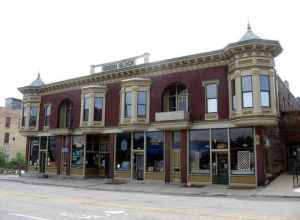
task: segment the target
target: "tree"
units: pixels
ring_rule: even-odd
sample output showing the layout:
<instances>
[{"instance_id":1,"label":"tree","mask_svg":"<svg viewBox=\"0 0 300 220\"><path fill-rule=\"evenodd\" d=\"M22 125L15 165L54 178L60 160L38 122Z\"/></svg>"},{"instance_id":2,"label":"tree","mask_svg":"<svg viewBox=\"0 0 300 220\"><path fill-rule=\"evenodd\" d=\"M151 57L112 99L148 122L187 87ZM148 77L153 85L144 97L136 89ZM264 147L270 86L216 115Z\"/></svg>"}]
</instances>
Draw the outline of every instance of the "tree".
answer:
<instances>
[{"instance_id":1,"label":"tree","mask_svg":"<svg viewBox=\"0 0 300 220\"><path fill-rule=\"evenodd\" d=\"M6 163L6 155L2 149L0 149L0 167L4 167Z\"/></svg>"}]
</instances>

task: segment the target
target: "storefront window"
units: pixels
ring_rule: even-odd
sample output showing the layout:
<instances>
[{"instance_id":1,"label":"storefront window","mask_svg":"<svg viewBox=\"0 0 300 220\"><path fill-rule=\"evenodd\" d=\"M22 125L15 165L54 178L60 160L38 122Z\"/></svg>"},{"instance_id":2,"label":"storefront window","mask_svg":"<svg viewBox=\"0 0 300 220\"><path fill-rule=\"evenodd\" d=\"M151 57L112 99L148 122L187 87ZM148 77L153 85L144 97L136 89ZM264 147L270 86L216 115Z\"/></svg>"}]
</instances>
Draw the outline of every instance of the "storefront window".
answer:
<instances>
[{"instance_id":1,"label":"storefront window","mask_svg":"<svg viewBox=\"0 0 300 220\"><path fill-rule=\"evenodd\" d=\"M116 155L116 170L121 171L129 171L130 167L131 143L131 134L129 133L125 133L123 134L118 134L117 136Z\"/></svg>"},{"instance_id":2,"label":"storefront window","mask_svg":"<svg viewBox=\"0 0 300 220\"><path fill-rule=\"evenodd\" d=\"M86 168L99 168L99 154L100 140L100 136L98 135L87 135L86 138Z\"/></svg>"},{"instance_id":3,"label":"storefront window","mask_svg":"<svg viewBox=\"0 0 300 220\"><path fill-rule=\"evenodd\" d=\"M231 173L234 174L240 175L241 174L254 174L255 170L255 162L254 147L253 132L253 128L231 128L230 131L230 147L231 151L230 155L231 159Z\"/></svg>"},{"instance_id":4,"label":"storefront window","mask_svg":"<svg viewBox=\"0 0 300 220\"><path fill-rule=\"evenodd\" d=\"M39 138L31 138L30 143L30 148L29 161L29 165L32 166L38 166L39 150Z\"/></svg>"},{"instance_id":5,"label":"storefront window","mask_svg":"<svg viewBox=\"0 0 300 220\"><path fill-rule=\"evenodd\" d=\"M212 148L215 149L227 149L228 147L228 130L226 129L212 129L211 132L212 144Z\"/></svg>"},{"instance_id":6,"label":"storefront window","mask_svg":"<svg viewBox=\"0 0 300 220\"><path fill-rule=\"evenodd\" d=\"M172 133L172 148L175 149L180 149L180 140L181 136L180 138L180 132L178 131L176 131Z\"/></svg>"},{"instance_id":7,"label":"storefront window","mask_svg":"<svg viewBox=\"0 0 300 220\"><path fill-rule=\"evenodd\" d=\"M147 140L147 144L146 163L146 171L149 172L163 172L164 170L164 133L162 132L149 132L146 134Z\"/></svg>"},{"instance_id":8,"label":"storefront window","mask_svg":"<svg viewBox=\"0 0 300 220\"><path fill-rule=\"evenodd\" d=\"M210 133L208 129L206 130L191 130L190 133L189 157L189 170L191 174L209 174L210 166Z\"/></svg>"},{"instance_id":9,"label":"storefront window","mask_svg":"<svg viewBox=\"0 0 300 220\"><path fill-rule=\"evenodd\" d=\"M133 149L138 150L143 150L144 148L144 133L142 132L138 133L135 133L133 134L134 138L134 142Z\"/></svg>"},{"instance_id":10,"label":"storefront window","mask_svg":"<svg viewBox=\"0 0 300 220\"><path fill-rule=\"evenodd\" d=\"M72 145L72 161L71 166L75 168L78 168L83 167L84 153L84 136L73 136Z\"/></svg>"},{"instance_id":11,"label":"storefront window","mask_svg":"<svg viewBox=\"0 0 300 220\"><path fill-rule=\"evenodd\" d=\"M56 155L57 157L56 149L57 151L56 137L52 136L49 137L48 152L48 166L56 166Z\"/></svg>"}]
</instances>

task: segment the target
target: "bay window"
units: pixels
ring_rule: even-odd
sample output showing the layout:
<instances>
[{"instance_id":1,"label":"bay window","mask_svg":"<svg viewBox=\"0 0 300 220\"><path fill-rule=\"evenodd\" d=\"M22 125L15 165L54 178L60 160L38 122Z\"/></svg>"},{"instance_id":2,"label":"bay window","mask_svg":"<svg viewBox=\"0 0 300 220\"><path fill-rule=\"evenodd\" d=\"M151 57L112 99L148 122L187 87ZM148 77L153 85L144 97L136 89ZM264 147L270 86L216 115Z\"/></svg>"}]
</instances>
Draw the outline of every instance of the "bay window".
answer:
<instances>
[{"instance_id":1,"label":"bay window","mask_svg":"<svg viewBox=\"0 0 300 220\"><path fill-rule=\"evenodd\" d=\"M103 97L94 97L94 121L102 121L103 104Z\"/></svg>"},{"instance_id":2,"label":"bay window","mask_svg":"<svg viewBox=\"0 0 300 220\"><path fill-rule=\"evenodd\" d=\"M30 111L29 126L31 127L35 127L37 124L37 107L33 105L30 106Z\"/></svg>"},{"instance_id":3,"label":"bay window","mask_svg":"<svg viewBox=\"0 0 300 220\"><path fill-rule=\"evenodd\" d=\"M23 105L22 112L22 122L21 120L22 127L25 127L26 121L26 114L27 108L24 106Z\"/></svg>"},{"instance_id":4,"label":"bay window","mask_svg":"<svg viewBox=\"0 0 300 220\"><path fill-rule=\"evenodd\" d=\"M260 92L261 106L264 107L270 107L270 85L269 76L267 75L260 75Z\"/></svg>"},{"instance_id":5,"label":"bay window","mask_svg":"<svg viewBox=\"0 0 300 220\"><path fill-rule=\"evenodd\" d=\"M231 93L232 97L232 110L235 111L236 109L236 90L235 83L235 79L232 79L231 82L231 91L232 95Z\"/></svg>"},{"instance_id":6,"label":"bay window","mask_svg":"<svg viewBox=\"0 0 300 220\"><path fill-rule=\"evenodd\" d=\"M125 114L125 118L131 118L132 114L132 92L125 92L125 106L124 104L125 109L124 110Z\"/></svg>"},{"instance_id":7,"label":"bay window","mask_svg":"<svg viewBox=\"0 0 300 220\"><path fill-rule=\"evenodd\" d=\"M243 108L249 108L253 107L253 97L252 80L252 76L250 75L246 75L248 76L242 76L242 100Z\"/></svg>"},{"instance_id":8,"label":"bay window","mask_svg":"<svg viewBox=\"0 0 300 220\"><path fill-rule=\"evenodd\" d=\"M137 94L137 116L140 117L146 117L146 113L147 109L146 110L147 104L147 92L145 91L139 91Z\"/></svg>"},{"instance_id":9,"label":"bay window","mask_svg":"<svg viewBox=\"0 0 300 220\"><path fill-rule=\"evenodd\" d=\"M206 102L207 110L206 108L207 113L216 113L218 111L217 98L217 84L215 83L211 84L207 84L206 87Z\"/></svg>"},{"instance_id":10,"label":"bay window","mask_svg":"<svg viewBox=\"0 0 300 220\"><path fill-rule=\"evenodd\" d=\"M84 97L83 116L83 121L88 121L89 119L89 102L90 100L88 96L86 94Z\"/></svg>"}]
</instances>

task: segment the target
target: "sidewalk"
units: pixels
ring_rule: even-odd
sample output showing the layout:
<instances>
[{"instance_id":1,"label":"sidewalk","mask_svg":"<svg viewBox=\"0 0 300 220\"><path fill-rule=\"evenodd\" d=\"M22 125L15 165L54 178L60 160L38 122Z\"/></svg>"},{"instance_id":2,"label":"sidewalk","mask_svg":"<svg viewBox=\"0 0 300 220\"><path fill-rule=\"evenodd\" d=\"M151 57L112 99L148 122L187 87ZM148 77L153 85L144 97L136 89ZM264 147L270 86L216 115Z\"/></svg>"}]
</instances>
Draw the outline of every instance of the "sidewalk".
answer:
<instances>
[{"instance_id":1,"label":"sidewalk","mask_svg":"<svg viewBox=\"0 0 300 220\"><path fill-rule=\"evenodd\" d=\"M77 188L93 190L128 192L150 193L170 195L193 196L219 196L242 197L272 197L295 198L300 198L300 188L296 189L293 189L292 184L292 176L283 174L273 181L272 183L265 187L259 187L255 189L242 189L230 188L229 186L219 185L211 185L196 187L188 187L170 184L145 182L137 182L125 183L102 179L98 178L82 179L66 177L67 178L59 177L40 178L33 176L24 176L20 177L11 175L12 176L0 176L0 180L9 181L13 181L28 184L46 185Z\"/></svg>"}]
</instances>

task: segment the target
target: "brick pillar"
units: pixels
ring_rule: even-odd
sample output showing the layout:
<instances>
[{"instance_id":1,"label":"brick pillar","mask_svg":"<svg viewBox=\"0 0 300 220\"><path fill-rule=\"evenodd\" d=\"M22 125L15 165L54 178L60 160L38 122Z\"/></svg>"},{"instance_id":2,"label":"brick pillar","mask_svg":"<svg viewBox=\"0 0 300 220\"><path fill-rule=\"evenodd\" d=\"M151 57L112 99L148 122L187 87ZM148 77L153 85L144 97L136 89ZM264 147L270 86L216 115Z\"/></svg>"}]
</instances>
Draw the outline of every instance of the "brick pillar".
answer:
<instances>
[{"instance_id":1,"label":"brick pillar","mask_svg":"<svg viewBox=\"0 0 300 220\"><path fill-rule=\"evenodd\" d=\"M116 142L115 140L116 134L110 134L110 138L109 151L109 178L113 179L114 177L114 171L115 157L114 155Z\"/></svg>"},{"instance_id":2,"label":"brick pillar","mask_svg":"<svg viewBox=\"0 0 300 220\"><path fill-rule=\"evenodd\" d=\"M181 142L180 147L180 152L181 170L181 182L183 183L187 183L187 130L182 130L180 131L181 135L180 142Z\"/></svg>"},{"instance_id":3,"label":"brick pillar","mask_svg":"<svg viewBox=\"0 0 300 220\"><path fill-rule=\"evenodd\" d=\"M264 128L262 127L256 127L256 135L260 136L259 137L259 144L256 144L256 158L257 168L256 172L257 178L257 184L261 186L265 185L265 155L263 135L264 135ZM254 141L256 141L256 137L255 136Z\"/></svg>"},{"instance_id":4,"label":"brick pillar","mask_svg":"<svg viewBox=\"0 0 300 220\"><path fill-rule=\"evenodd\" d=\"M172 136L172 132L170 131L165 131L165 181L166 183L170 183L171 179L171 152Z\"/></svg>"}]
</instances>

